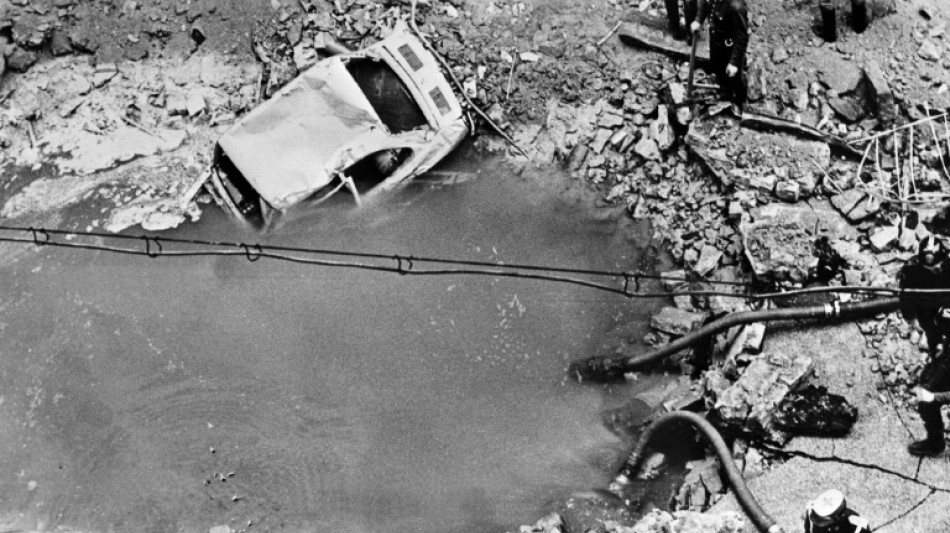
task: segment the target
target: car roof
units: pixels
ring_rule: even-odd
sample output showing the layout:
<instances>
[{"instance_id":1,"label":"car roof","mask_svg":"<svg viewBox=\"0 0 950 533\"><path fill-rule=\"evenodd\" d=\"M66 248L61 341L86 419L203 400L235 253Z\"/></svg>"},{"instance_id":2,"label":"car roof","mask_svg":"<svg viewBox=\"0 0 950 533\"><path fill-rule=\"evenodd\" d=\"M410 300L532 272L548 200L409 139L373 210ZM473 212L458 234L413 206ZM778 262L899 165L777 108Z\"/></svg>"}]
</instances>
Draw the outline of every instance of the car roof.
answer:
<instances>
[{"instance_id":1,"label":"car roof","mask_svg":"<svg viewBox=\"0 0 950 533\"><path fill-rule=\"evenodd\" d=\"M386 128L338 56L320 62L289 83L271 99L252 111L219 138L218 144L263 199L277 209L286 209L327 185L332 179L326 167L359 138L368 135L388 136Z\"/></svg>"}]
</instances>

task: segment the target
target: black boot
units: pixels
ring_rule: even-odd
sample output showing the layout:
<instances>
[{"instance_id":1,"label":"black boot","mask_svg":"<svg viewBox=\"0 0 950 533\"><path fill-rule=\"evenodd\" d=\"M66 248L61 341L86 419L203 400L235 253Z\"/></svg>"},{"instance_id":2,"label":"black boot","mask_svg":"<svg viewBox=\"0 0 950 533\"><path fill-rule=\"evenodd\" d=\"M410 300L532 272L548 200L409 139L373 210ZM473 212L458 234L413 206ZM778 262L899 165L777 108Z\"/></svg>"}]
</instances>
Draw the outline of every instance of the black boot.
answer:
<instances>
[{"instance_id":1,"label":"black boot","mask_svg":"<svg viewBox=\"0 0 950 533\"><path fill-rule=\"evenodd\" d=\"M916 456L934 456L939 454L945 450L945 443L943 438L932 438L929 436L925 439L912 442L908 447L909 453Z\"/></svg>"}]
</instances>

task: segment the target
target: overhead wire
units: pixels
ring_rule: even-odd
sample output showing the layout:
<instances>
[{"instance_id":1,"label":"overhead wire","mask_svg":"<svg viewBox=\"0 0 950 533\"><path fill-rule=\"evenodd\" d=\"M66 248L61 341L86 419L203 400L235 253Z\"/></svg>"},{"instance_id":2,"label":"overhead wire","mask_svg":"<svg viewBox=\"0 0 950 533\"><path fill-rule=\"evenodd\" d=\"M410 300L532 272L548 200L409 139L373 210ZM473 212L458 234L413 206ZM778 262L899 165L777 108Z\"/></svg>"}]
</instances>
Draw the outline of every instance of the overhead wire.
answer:
<instances>
[{"instance_id":1,"label":"overhead wire","mask_svg":"<svg viewBox=\"0 0 950 533\"><path fill-rule=\"evenodd\" d=\"M881 286L828 286L757 293L714 290L647 291L642 288L643 281L657 281L693 283L699 281L708 285L721 285L754 290L756 286L747 282L733 281L699 280L629 271L611 271L406 255L269 245L265 244L137 235L129 235L90 231L85 232L42 228L7 226L0 225L0 232L28 233L27 237L0 235L0 242L4 242L87 250L154 258L161 257L205 257L212 256L243 257L251 262L264 258L299 264L340 268L351 268L416 276L466 275L515 278L564 283L609 292L631 298L666 298L674 294L702 297L718 296L760 301L799 296L830 293L880 296L909 295L918 299L945 299L950 297L950 289L903 289ZM85 237L143 243L144 247L124 247L100 243L72 242L75 237ZM356 261L334 260L315 256L343 257L354 259L394 262L395 265ZM607 284L571 276L609 277L615 283ZM419 269L424 264L456 266L460 268ZM168 249L166 245L201 246L197 249ZM56 240L53 236L63 236L64 240Z\"/></svg>"}]
</instances>

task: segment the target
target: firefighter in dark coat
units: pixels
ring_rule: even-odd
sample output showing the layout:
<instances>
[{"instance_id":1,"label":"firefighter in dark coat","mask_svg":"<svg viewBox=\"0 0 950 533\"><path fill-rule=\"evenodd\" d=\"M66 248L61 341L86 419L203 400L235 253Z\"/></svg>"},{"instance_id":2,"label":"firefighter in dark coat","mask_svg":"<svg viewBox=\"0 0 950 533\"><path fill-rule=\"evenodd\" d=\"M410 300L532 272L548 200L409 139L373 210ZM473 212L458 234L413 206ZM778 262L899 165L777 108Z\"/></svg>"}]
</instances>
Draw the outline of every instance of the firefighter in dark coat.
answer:
<instances>
[{"instance_id":1,"label":"firefighter in dark coat","mask_svg":"<svg viewBox=\"0 0 950 533\"><path fill-rule=\"evenodd\" d=\"M694 35L706 20L710 19L710 55L711 67L720 86L723 97L741 107L746 102L747 92L744 75L747 49L749 40L749 23L748 10L745 0L698 0L697 18L689 26Z\"/></svg>"},{"instance_id":2,"label":"firefighter in dark coat","mask_svg":"<svg viewBox=\"0 0 950 533\"><path fill-rule=\"evenodd\" d=\"M856 512L847 507L843 494L837 490L828 490L820 495L814 501L809 502L804 521L804 533L871 533L869 523Z\"/></svg>"},{"instance_id":3,"label":"firefighter in dark coat","mask_svg":"<svg viewBox=\"0 0 950 533\"><path fill-rule=\"evenodd\" d=\"M950 331L950 305L936 298L919 295L903 294L901 298L901 314L908 321L917 320L926 337L930 357L919 377L918 388L927 393L942 393L950 391L950 350L946 349L947 336ZM945 247L931 235L920 242L917 257L911 258L899 273L898 278L901 289L950 289L950 268ZM940 402L930 401L920 401L917 406L927 434L925 439L911 443L908 448L911 454L920 456L940 454L945 448L944 425L940 412ZM927 400L927 396L918 391L918 398Z\"/></svg>"}]
</instances>

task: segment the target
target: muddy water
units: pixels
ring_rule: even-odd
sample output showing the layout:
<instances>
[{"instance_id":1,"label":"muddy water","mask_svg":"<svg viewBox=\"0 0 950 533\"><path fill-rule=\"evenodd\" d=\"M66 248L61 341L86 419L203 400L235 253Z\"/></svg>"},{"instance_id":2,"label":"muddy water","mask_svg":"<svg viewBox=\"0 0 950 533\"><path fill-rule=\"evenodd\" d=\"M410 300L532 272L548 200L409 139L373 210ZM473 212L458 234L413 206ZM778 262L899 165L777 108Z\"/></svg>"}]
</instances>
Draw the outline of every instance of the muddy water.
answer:
<instances>
[{"instance_id":1,"label":"muddy water","mask_svg":"<svg viewBox=\"0 0 950 533\"><path fill-rule=\"evenodd\" d=\"M502 532L532 521L574 491L606 486L627 444L603 428L599 413L622 393L564 380L569 360L610 349L618 329L632 335L652 305L635 304L614 295L568 285L485 277L420 277L218 257L155 259L47 248L0 272L0 526L5 529L51 529L58 526L95 531L202 531L224 523L239 531L440 532ZM330 210L294 221L268 240L287 245L609 269L642 267L636 227L590 207L593 198L557 176L516 176L499 169L452 187L414 187L388 206L360 212ZM255 241L213 210L201 221L168 236Z\"/></svg>"}]
</instances>

